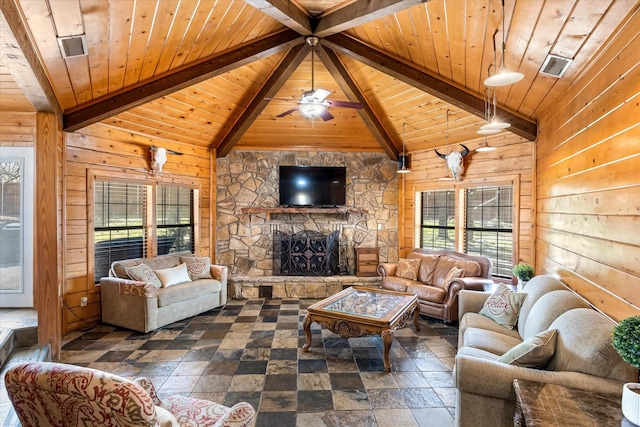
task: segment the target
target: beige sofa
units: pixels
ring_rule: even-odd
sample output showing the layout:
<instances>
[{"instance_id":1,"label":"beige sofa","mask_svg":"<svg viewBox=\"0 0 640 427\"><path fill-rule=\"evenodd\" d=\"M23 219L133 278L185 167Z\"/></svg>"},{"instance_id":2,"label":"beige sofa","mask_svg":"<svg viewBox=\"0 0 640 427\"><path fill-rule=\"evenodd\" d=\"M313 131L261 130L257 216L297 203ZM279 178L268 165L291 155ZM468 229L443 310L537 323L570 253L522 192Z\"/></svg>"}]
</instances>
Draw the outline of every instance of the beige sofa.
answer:
<instances>
[{"instance_id":1,"label":"beige sofa","mask_svg":"<svg viewBox=\"0 0 640 427\"><path fill-rule=\"evenodd\" d=\"M535 276L524 288L525 297L514 329L508 329L489 318L479 313L490 293L463 291L459 293L459 312L460 317L458 347L454 369L454 378L457 389L456 412L456 426L514 426L515 394L512 383L515 378L563 385L574 388L604 393L621 395L623 383L637 381L639 371L623 361L611 346L611 340L614 323L591 307L580 297L561 282L549 276ZM519 343L549 329L556 329L555 348L551 347L548 361L544 360L543 368L529 368L501 362L497 359Z\"/></svg>"},{"instance_id":2,"label":"beige sofa","mask_svg":"<svg viewBox=\"0 0 640 427\"><path fill-rule=\"evenodd\" d=\"M131 279L125 268L144 263L155 271L175 267L181 264L181 257L194 257L189 251L150 258L141 258L112 262L109 277L102 278L100 282L101 292L102 322L146 333L152 330L227 304L227 278L228 270L226 266L211 265L210 270L212 278L191 280L168 287L157 287L151 283Z\"/></svg>"},{"instance_id":3,"label":"beige sofa","mask_svg":"<svg viewBox=\"0 0 640 427\"><path fill-rule=\"evenodd\" d=\"M406 258L411 259L420 259L419 269L415 280L397 276L398 268L398 263L381 263L378 267L378 273L382 277L380 287L386 289L417 294L421 313L450 323L458 320L458 293L461 289L482 290L485 283L492 283L492 262L488 257L470 255L450 250L431 250L418 248L409 253ZM458 267L464 271L464 276L446 282L445 278L453 267Z\"/></svg>"}]
</instances>

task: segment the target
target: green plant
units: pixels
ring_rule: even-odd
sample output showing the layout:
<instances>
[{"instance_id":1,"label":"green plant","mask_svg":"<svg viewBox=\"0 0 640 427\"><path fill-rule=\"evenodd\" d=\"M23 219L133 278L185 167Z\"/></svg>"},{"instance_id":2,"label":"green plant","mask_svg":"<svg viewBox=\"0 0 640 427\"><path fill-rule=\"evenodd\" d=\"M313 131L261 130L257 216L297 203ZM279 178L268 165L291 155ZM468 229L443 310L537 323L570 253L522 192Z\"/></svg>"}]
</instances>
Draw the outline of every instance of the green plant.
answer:
<instances>
[{"instance_id":1,"label":"green plant","mask_svg":"<svg viewBox=\"0 0 640 427\"><path fill-rule=\"evenodd\" d=\"M640 370L640 315L635 315L624 319L615 326L613 332L613 346L622 358L622 359Z\"/></svg>"},{"instance_id":2,"label":"green plant","mask_svg":"<svg viewBox=\"0 0 640 427\"><path fill-rule=\"evenodd\" d=\"M516 265L513 269L513 274L519 279L525 282L531 280L534 276L534 271L533 267L525 263L521 263Z\"/></svg>"}]
</instances>

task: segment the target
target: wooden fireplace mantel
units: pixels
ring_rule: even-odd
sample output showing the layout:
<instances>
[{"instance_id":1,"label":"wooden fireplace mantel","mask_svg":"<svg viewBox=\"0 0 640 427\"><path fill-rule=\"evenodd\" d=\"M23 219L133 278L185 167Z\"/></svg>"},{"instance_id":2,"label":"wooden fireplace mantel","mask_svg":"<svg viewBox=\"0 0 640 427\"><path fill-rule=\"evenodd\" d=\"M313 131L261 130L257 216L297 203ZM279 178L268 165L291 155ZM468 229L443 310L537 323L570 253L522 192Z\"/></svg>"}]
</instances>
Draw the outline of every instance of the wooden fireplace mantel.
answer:
<instances>
[{"instance_id":1,"label":"wooden fireplace mantel","mask_svg":"<svg viewBox=\"0 0 640 427\"><path fill-rule=\"evenodd\" d=\"M348 207L340 207L326 208L312 207L308 208L304 207L252 207L250 208L242 208L241 211L248 214L366 214L369 212L365 209Z\"/></svg>"}]
</instances>

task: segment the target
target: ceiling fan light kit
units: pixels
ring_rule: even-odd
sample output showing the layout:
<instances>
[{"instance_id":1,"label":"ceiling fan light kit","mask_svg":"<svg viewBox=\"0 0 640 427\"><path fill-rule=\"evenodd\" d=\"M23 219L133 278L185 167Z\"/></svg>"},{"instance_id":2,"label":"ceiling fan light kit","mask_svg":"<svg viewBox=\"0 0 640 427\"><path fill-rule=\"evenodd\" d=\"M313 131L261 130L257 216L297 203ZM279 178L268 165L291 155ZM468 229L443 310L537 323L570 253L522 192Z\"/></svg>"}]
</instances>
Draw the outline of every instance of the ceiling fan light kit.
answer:
<instances>
[{"instance_id":1,"label":"ceiling fan light kit","mask_svg":"<svg viewBox=\"0 0 640 427\"><path fill-rule=\"evenodd\" d=\"M314 118L320 116L325 110L325 105L321 103L309 103L307 104L303 104L299 107L299 111L305 116L309 118Z\"/></svg>"}]
</instances>

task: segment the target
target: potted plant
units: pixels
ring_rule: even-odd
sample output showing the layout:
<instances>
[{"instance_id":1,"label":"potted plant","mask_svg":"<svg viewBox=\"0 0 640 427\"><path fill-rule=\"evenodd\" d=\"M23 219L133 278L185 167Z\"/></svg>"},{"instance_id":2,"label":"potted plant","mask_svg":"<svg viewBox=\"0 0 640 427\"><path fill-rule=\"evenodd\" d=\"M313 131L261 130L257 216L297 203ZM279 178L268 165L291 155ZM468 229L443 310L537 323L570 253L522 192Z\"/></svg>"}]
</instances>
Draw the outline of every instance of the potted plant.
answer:
<instances>
[{"instance_id":1,"label":"potted plant","mask_svg":"<svg viewBox=\"0 0 640 427\"><path fill-rule=\"evenodd\" d=\"M615 326L613 332L613 346L622 359L636 368L640 369L640 315L636 315L624 319ZM627 419L636 425L640 425L640 383L627 383L623 386L622 401L622 412Z\"/></svg>"},{"instance_id":2,"label":"potted plant","mask_svg":"<svg viewBox=\"0 0 640 427\"><path fill-rule=\"evenodd\" d=\"M518 279L518 290L523 289L527 282L534 277L534 271L533 267L525 263L518 263L513 269L513 273Z\"/></svg>"}]
</instances>

